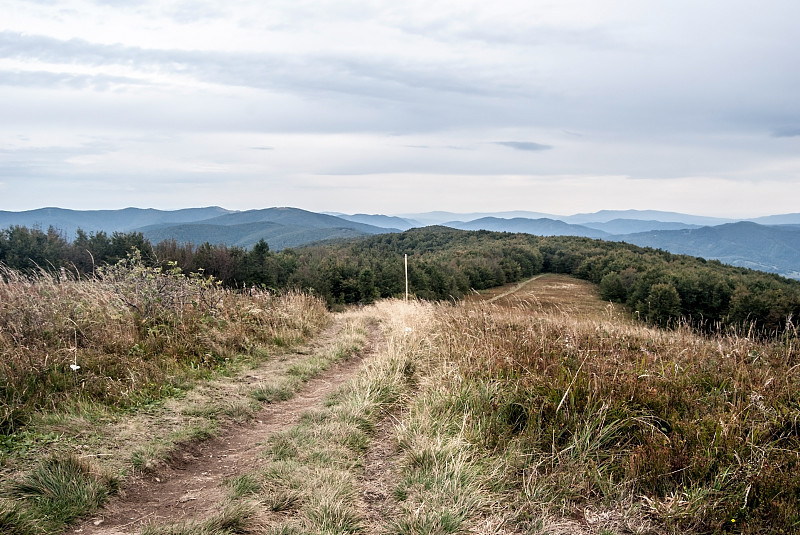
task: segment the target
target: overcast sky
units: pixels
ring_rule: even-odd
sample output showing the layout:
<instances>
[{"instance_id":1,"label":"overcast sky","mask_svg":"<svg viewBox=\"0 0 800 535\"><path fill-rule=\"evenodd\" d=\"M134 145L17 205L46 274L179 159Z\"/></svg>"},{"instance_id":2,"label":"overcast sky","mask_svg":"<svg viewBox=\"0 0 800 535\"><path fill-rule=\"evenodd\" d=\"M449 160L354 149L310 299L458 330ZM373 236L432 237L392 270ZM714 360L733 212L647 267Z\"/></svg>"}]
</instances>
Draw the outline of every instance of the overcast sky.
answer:
<instances>
[{"instance_id":1,"label":"overcast sky","mask_svg":"<svg viewBox=\"0 0 800 535\"><path fill-rule=\"evenodd\" d=\"M402 213L441 210L461 212L527 210L567 215L604 209L657 209L718 216L747 217L800 211L800 3L796 0L392 0L225 0L2 0L0 11L0 210L22 210L51 206L80 209L105 209L131 206L167 209L215 205L235 210L289 205L316 211Z\"/></svg>"}]
</instances>

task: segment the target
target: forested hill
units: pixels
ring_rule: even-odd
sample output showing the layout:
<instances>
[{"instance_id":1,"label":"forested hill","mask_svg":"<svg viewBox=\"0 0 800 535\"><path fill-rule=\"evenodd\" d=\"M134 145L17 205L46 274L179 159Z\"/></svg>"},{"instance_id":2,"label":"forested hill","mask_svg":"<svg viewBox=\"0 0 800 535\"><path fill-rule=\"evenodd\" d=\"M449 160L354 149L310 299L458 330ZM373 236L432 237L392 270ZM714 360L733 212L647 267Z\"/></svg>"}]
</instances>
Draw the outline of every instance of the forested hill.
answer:
<instances>
[{"instance_id":1,"label":"forested hill","mask_svg":"<svg viewBox=\"0 0 800 535\"><path fill-rule=\"evenodd\" d=\"M598 284L604 299L626 304L641 317L656 324L667 325L682 317L707 328L717 322L732 324L755 323L760 329L783 330L789 318L797 318L800 313L800 282L771 274L628 244L565 236L544 237L486 231L462 231L441 227L428 227L391 235L381 235L325 247L309 247L297 251L298 263L304 266L301 281L336 302L344 303L370 299L371 295L390 296L402 292L402 254L409 253L409 278L412 291L422 298L441 299L458 298L473 289L479 290L517 281L544 272L569 274Z\"/></svg>"},{"instance_id":2,"label":"forested hill","mask_svg":"<svg viewBox=\"0 0 800 535\"><path fill-rule=\"evenodd\" d=\"M553 236L548 237L487 231L465 231L442 227L429 227L392 234L382 234L335 243L274 252L263 239L251 249L204 244L198 247L167 240L152 246L140 233L82 235L70 244L58 233L18 228L0 234L0 261L16 269L61 268L91 274L99 264L118 262L135 246L146 261L167 268L179 267L184 273L199 272L215 277L231 288L258 286L277 289L300 288L324 296L331 306L370 302L378 298L402 295L404 289L403 254L409 254L409 280L411 293L423 299L458 299L473 289L480 290L522 280L542 272L569 274L598 284L604 299L627 304L641 319L660 325L674 324L681 317L707 329L720 324L755 326L766 331L783 331L792 319L800 316L800 282L771 274L627 244L576 237Z\"/></svg>"}]
</instances>

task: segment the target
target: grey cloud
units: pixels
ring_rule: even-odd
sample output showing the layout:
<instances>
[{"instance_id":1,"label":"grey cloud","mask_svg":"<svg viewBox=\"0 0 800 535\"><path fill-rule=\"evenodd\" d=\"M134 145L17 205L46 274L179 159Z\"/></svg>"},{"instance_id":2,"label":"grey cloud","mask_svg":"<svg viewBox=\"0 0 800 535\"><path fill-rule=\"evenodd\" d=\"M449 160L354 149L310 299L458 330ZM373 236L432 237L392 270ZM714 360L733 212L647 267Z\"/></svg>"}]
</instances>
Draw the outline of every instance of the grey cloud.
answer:
<instances>
[{"instance_id":1,"label":"grey cloud","mask_svg":"<svg viewBox=\"0 0 800 535\"><path fill-rule=\"evenodd\" d=\"M800 126L793 127L785 127L777 129L772 133L773 137L781 138L788 137L796 137L800 136Z\"/></svg>"},{"instance_id":2,"label":"grey cloud","mask_svg":"<svg viewBox=\"0 0 800 535\"><path fill-rule=\"evenodd\" d=\"M250 147L251 150L262 151L269 151L274 150L274 147L266 146L259 146L255 147Z\"/></svg>"},{"instance_id":3,"label":"grey cloud","mask_svg":"<svg viewBox=\"0 0 800 535\"><path fill-rule=\"evenodd\" d=\"M463 146L451 145L439 145L435 146L429 145L403 145L404 147L418 149L438 149L457 150L462 151L475 150L468 147Z\"/></svg>"},{"instance_id":4,"label":"grey cloud","mask_svg":"<svg viewBox=\"0 0 800 535\"><path fill-rule=\"evenodd\" d=\"M148 72L171 72L207 83L281 92L331 109L321 116L305 114L294 119L293 130L315 130L335 129L354 130L349 124L358 123L357 130L409 132L473 125L525 126L532 120L541 125L564 120L564 111L549 105L550 97L543 95L527 81L505 76L493 76L491 72L465 64L438 63L434 61L405 62L395 59L360 55L323 53L304 55L151 49L132 46L96 44L82 39L62 40L39 35L25 35L0 31L0 56L62 64L76 64L92 66L123 65L140 71L145 80ZM338 122L327 124L323 117L336 116ZM340 109L355 113L358 117L346 118ZM271 110L269 116L274 118L276 110ZM75 84L80 80L63 80Z\"/></svg>"},{"instance_id":5,"label":"grey cloud","mask_svg":"<svg viewBox=\"0 0 800 535\"><path fill-rule=\"evenodd\" d=\"M148 72L173 73L205 83L266 90L252 100L254 107L278 94L298 104L290 118L284 109L268 104L254 113L239 113L239 96L223 101L215 91L192 90L176 94L172 87L157 98L169 101L168 108L188 94L207 103L192 121L241 129L273 130L276 124L294 131L375 131L405 133L471 127L532 127L585 132L624 135L633 131L636 138L681 132L733 130L765 132L798 113L791 81L799 76L789 66L800 48L789 46L785 55L775 55L776 65L757 65L767 76L751 76L752 69L727 66L711 54L689 61L684 54L640 52L609 53L626 34L613 27L576 29L542 27L528 21L510 21L499 30L484 24L455 24L443 18L426 26L406 23L409 32L453 43L457 48L465 39L503 45L534 46L541 43L555 44L536 51L535 57L507 47L495 63L474 60L419 59L412 53L404 58L377 50L288 54L161 49L93 43L83 39L64 40L38 35L0 32L0 57L92 66L123 65L140 71L145 84ZM134 79L89 78L78 74L55 79L18 78L18 84L104 89L135 84ZM291 10L300 25L306 15L317 21L326 20L327 11L315 12L315 5L305 4ZM132 123L160 119L155 104L124 117ZM535 146L505 145L516 150L544 150ZM792 135L797 129L775 131L776 138ZM164 123L180 113L167 108ZM389 25L404 32L403 23L392 19ZM340 4L328 10L344 17ZM90 103L84 106L93 109L107 104ZM224 109L229 115L223 117L214 109ZM604 51L599 57L593 53L597 47ZM558 54L570 46L567 57ZM736 83L744 78L746 72L748 83Z\"/></svg>"},{"instance_id":6,"label":"grey cloud","mask_svg":"<svg viewBox=\"0 0 800 535\"><path fill-rule=\"evenodd\" d=\"M113 65L123 65L142 66L150 64L172 64L176 66L187 61L192 53L175 51L170 54L162 50L116 45L97 44L81 39L62 40L40 35L25 35L4 30L0 35L0 57L6 57L24 59L32 59L59 64L82 64L94 66Z\"/></svg>"},{"instance_id":7,"label":"grey cloud","mask_svg":"<svg viewBox=\"0 0 800 535\"><path fill-rule=\"evenodd\" d=\"M540 151L549 150L553 148L553 146L533 142L515 141L497 141L499 142L494 142L495 144L508 147L516 150L525 151Z\"/></svg>"},{"instance_id":8,"label":"grey cloud","mask_svg":"<svg viewBox=\"0 0 800 535\"><path fill-rule=\"evenodd\" d=\"M467 71L463 72L437 64L420 64L414 69L393 61L346 57L330 55L290 56L282 54L170 50L98 44L79 39L65 41L45 36L19 34L6 31L0 33L0 57L37 60L59 64L82 64L91 66L124 65L144 70L157 70L189 75L206 82L263 89L273 88L320 93L348 93L382 99L407 100L409 90L455 93L480 96L497 95L499 88Z\"/></svg>"},{"instance_id":9,"label":"grey cloud","mask_svg":"<svg viewBox=\"0 0 800 535\"><path fill-rule=\"evenodd\" d=\"M72 158L81 156L104 154L114 151L115 147L108 143L93 142L78 146L52 146L9 148L0 148L0 176L7 178L39 178L46 176L64 175L71 173L72 165L68 162Z\"/></svg>"},{"instance_id":10,"label":"grey cloud","mask_svg":"<svg viewBox=\"0 0 800 535\"><path fill-rule=\"evenodd\" d=\"M146 4L148 0L93 0L95 4L103 6L122 7L120 8L128 7L132 7Z\"/></svg>"}]
</instances>

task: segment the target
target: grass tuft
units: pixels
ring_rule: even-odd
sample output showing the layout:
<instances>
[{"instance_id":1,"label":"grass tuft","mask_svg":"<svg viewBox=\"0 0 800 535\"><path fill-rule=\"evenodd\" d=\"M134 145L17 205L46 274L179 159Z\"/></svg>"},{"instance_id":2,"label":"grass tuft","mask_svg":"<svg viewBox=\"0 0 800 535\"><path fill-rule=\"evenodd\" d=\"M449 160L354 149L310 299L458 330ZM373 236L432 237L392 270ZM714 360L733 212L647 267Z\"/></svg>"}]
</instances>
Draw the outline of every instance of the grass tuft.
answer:
<instances>
[{"instance_id":1,"label":"grass tuft","mask_svg":"<svg viewBox=\"0 0 800 535\"><path fill-rule=\"evenodd\" d=\"M250 475L244 474L243 475L237 476L231 479L226 482L231 491L232 497L236 499L256 494L260 487L260 483Z\"/></svg>"},{"instance_id":2,"label":"grass tuft","mask_svg":"<svg viewBox=\"0 0 800 535\"><path fill-rule=\"evenodd\" d=\"M0 499L0 533L12 535L38 535L43 531L37 519L32 517L19 507L16 503Z\"/></svg>"},{"instance_id":3,"label":"grass tuft","mask_svg":"<svg viewBox=\"0 0 800 535\"><path fill-rule=\"evenodd\" d=\"M195 522L187 522L170 525L150 525L141 530L141 535L247 535L261 533L261 527L255 518L255 511L251 504L244 502L227 506L220 512L203 521Z\"/></svg>"},{"instance_id":4,"label":"grass tuft","mask_svg":"<svg viewBox=\"0 0 800 535\"><path fill-rule=\"evenodd\" d=\"M39 518L48 530L56 530L66 525L79 516L96 510L105 503L110 495L116 491L117 483L115 479L99 473L87 462L74 456L50 457L39 464L34 470L18 481L12 483L9 488L10 495L28 505L32 517ZM22 518L21 514L11 512L18 518Z\"/></svg>"}]
</instances>

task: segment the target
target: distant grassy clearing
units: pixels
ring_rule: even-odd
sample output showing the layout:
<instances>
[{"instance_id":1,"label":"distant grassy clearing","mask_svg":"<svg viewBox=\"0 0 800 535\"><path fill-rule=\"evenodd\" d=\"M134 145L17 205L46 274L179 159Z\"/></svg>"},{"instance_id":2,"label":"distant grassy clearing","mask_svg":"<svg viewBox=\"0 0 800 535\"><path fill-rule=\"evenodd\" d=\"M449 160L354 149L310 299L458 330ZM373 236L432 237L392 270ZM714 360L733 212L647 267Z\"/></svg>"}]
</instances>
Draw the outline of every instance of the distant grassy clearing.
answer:
<instances>
[{"instance_id":1,"label":"distant grassy clearing","mask_svg":"<svg viewBox=\"0 0 800 535\"><path fill-rule=\"evenodd\" d=\"M606 316L612 311L617 314L623 314L624 306L611 304L600 300L597 286L589 282L565 275L551 274L542 274L520 284L507 285L471 295L465 298L464 302L470 304L489 302L501 308L526 309L533 311L551 312L555 311L588 317L600 318Z\"/></svg>"}]
</instances>

